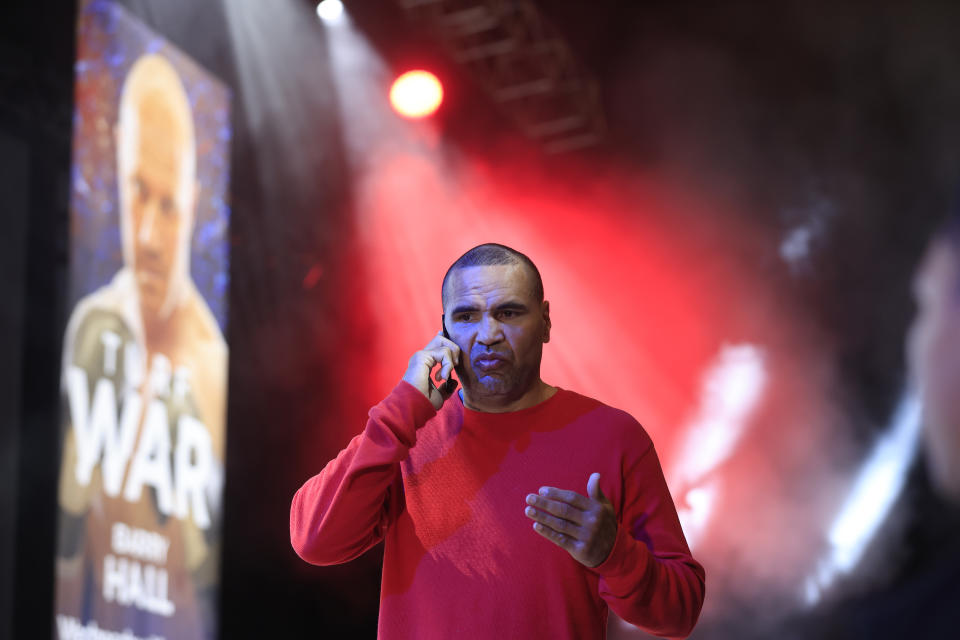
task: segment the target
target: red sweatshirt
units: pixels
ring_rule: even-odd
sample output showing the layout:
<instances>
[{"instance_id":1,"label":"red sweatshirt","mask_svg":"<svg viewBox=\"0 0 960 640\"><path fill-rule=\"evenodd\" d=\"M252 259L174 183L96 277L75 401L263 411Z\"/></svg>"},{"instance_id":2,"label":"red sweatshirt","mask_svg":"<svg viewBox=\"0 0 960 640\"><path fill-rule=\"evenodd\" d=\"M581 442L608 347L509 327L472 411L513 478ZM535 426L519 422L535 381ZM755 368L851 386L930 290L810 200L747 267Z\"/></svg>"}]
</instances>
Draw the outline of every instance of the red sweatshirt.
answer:
<instances>
[{"instance_id":1,"label":"red sweatshirt","mask_svg":"<svg viewBox=\"0 0 960 640\"><path fill-rule=\"evenodd\" d=\"M604 639L608 606L624 619L655 635L685 638L697 620L704 597L704 569L690 555L651 440L631 415L563 388L539 405L509 413L484 413L465 408L457 393L437 412L422 393L403 380L383 401L371 409L365 430L296 493L291 506L291 542L297 553L308 562L324 565L348 562L385 538L379 629L380 639L521 638ZM586 482L592 472L600 472L600 488L618 511L618 535L608 558L596 568L587 568L534 530L524 512L526 495L548 485L587 495Z\"/></svg>"}]
</instances>

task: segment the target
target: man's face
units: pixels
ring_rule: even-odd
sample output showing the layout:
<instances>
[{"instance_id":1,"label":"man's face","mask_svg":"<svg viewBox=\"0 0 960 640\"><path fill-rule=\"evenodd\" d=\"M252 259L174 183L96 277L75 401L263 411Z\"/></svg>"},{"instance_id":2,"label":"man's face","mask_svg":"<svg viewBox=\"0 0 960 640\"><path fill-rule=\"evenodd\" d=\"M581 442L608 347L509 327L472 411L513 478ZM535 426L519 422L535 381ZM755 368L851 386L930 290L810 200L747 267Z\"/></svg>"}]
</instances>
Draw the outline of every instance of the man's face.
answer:
<instances>
[{"instance_id":1,"label":"man's face","mask_svg":"<svg viewBox=\"0 0 960 640\"><path fill-rule=\"evenodd\" d=\"M928 250L915 278L914 289L918 310L908 335L907 354L912 376L919 387L924 413L924 443L933 481L941 491L954 500L960 501L960 290L960 255L946 241L935 241Z\"/></svg>"},{"instance_id":2,"label":"man's face","mask_svg":"<svg viewBox=\"0 0 960 640\"><path fill-rule=\"evenodd\" d=\"M121 219L127 227L124 232L124 256L135 277L141 309L146 323L153 318L164 318L170 311L171 301L185 276L183 262L192 224L193 178L184 168L185 152L189 147L180 118L163 92L155 90L136 97L132 117L118 128L118 144L126 146L127 152L120 154Z\"/></svg>"},{"instance_id":3,"label":"man's face","mask_svg":"<svg viewBox=\"0 0 960 640\"><path fill-rule=\"evenodd\" d=\"M538 382L543 344L549 340L549 303L536 300L532 275L524 265L472 266L453 271L449 277L445 305L445 324L451 338L462 350L462 359L456 370L466 392L474 399L494 400L505 404L519 398Z\"/></svg>"}]
</instances>

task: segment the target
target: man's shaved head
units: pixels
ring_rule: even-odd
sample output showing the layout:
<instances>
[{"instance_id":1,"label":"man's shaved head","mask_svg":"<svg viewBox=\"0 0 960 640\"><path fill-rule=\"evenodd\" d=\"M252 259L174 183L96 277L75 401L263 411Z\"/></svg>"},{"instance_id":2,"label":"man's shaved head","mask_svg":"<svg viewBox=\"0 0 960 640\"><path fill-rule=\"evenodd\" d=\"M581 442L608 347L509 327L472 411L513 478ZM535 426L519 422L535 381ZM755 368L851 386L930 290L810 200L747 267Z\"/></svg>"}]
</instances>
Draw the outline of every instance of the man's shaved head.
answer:
<instances>
[{"instance_id":1,"label":"man's shaved head","mask_svg":"<svg viewBox=\"0 0 960 640\"><path fill-rule=\"evenodd\" d=\"M118 182L122 244L125 265L133 271L144 321L167 318L184 294L189 276L189 252L194 219L194 209L197 191L195 130L189 99L183 84L171 62L159 55L149 54L137 59L128 72L122 88L116 132Z\"/></svg>"},{"instance_id":2,"label":"man's shaved head","mask_svg":"<svg viewBox=\"0 0 960 640\"><path fill-rule=\"evenodd\" d=\"M196 170L195 133L192 113L188 96L177 72L170 62L160 55L151 54L140 57L130 68L123 85L120 101L118 119L118 165L125 168L135 162L138 151L137 145L144 137L155 136L150 151L159 162L177 163L180 176L179 197L189 200L192 196L192 188Z\"/></svg>"},{"instance_id":3,"label":"man's shaved head","mask_svg":"<svg viewBox=\"0 0 960 640\"><path fill-rule=\"evenodd\" d=\"M454 271L468 267L502 265L522 265L526 267L533 278L534 296L538 302L542 302L544 298L544 290L542 280L538 269L528 256L507 246L495 243L485 243L472 248L457 259L448 269L443 279L442 286L442 303L445 309L448 296L448 283L451 275Z\"/></svg>"}]
</instances>

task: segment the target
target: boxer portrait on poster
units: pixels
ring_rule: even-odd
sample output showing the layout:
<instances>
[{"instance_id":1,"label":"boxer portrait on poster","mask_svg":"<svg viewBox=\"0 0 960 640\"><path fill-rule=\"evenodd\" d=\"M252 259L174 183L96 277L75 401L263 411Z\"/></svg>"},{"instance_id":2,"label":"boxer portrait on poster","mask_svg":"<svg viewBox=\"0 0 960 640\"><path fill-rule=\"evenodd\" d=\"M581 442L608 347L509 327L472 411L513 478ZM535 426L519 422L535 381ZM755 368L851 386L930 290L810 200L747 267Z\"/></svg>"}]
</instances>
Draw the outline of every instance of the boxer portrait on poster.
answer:
<instances>
[{"instance_id":1,"label":"boxer portrait on poster","mask_svg":"<svg viewBox=\"0 0 960 640\"><path fill-rule=\"evenodd\" d=\"M64 336L62 372L62 451L58 494L59 524L56 566L56 626L60 638L75 635L80 628L132 633L145 638L208 638L214 635L225 446L228 350L219 321L191 275L192 240L198 228L199 182L196 116L183 78L169 55L151 52L134 55L121 77L115 118L107 133L115 147L115 211L123 262L106 283L81 296L73 307ZM84 167L75 167L75 191L78 176L88 178ZM99 114L100 131L109 115ZM83 278L74 272L74 287ZM103 168L87 169L95 176Z\"/></svg>"}]
</instances>

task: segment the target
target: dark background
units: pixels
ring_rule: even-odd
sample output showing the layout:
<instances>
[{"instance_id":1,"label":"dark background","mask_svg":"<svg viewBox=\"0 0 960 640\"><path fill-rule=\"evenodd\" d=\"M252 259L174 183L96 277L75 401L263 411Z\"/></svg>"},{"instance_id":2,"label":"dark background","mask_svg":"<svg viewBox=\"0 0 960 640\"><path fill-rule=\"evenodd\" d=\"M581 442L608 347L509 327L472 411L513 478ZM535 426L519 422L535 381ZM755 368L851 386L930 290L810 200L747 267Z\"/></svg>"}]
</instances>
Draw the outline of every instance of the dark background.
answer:
<instances>
[{"instance_id":1,"label":"dark background","mask_svg":"<svg viewBox=\"0 0 960 640\"><path fill-rule=\"evenodd\" d=\"M960 169L960 38L960 7L952 3L700 2L553 2L539 3L600 83L609 130L605 144L579 153L580 160L652 169L686 181L734 215L776 236L802 221L822 219L829 229L815 238L807 271L788 282L820 331L831 339L850 405L862 418L851 423L865 443L883 426L903 382L903 334L913 310L908 282L928 235L947 210ZM350 386L363 383L328 365L344 350L359 360L373 357L364 341L363 308L349 293L363 275L363 257L352 253L351 195L322 28L309 2L288 1L275 15L253 1L129 1L120 3L226 83L233 92L229 425L221 604L221 637L375 636L381 552L373 552L345 567L314 568L300 561L288 545L288 505L294 491L345 443L343 432L319 428L341 420L360 427L367 408ZM15 2L0 9L0 203L3 213L0 258L0 637L44 638L51 624L61 340L67 315L68 211L75 9L70 2ZM469 155L488 154L491 139L517 135L469 78L460 78L436 45L389 1L346 2L354 20L393 65L425 59L448 71L448 103L440 116L443 135ZM932 585L925 572L947 552L955 518L930 494L921 463L911 474L912 517L899 578ZM805 620L791 620L792 628L837 628L849 609L869 620L877 615L866 600L853 599ZM265 43L253 15L291 30L290 41ZM284 113L309 114L298 121L301 144L290 145ZM323 269L316 286L304 288L304 275L316 264ZM543 156L542 164L563 171L567 159ZM284 53L257 64L257 53L275 47Z\"/></svg>"}]
</instances>

